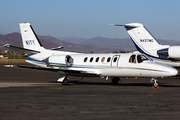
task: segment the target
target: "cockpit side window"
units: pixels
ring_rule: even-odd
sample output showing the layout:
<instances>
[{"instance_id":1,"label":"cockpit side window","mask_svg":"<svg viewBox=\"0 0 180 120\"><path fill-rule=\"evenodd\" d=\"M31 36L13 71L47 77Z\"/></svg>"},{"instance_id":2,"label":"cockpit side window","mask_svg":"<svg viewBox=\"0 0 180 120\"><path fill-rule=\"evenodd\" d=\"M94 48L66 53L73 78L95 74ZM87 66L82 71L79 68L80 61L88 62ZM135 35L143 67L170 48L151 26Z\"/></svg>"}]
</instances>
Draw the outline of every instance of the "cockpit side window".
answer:
<instances>
[{"instance_id":1,"label":"cockpit side window","mask_svg":"<svg viewBox=\"0 0 180 120\"><path fill-rule=\"evenodd\" d=\"M147 57L148 56L142 55L137 55L137 59L138 63L140 63L146 60L147 60L151 61L152 60Z\"/></svg>"},{"instance_id":2,"label":"cockpit side window","mask_svg":"<svg viewBox=\"0 0 180 120\"><path fill-rule=\"evenodd\" d=\"M129 63L136 63L136 56L134 55L132 55L129 60Z\"/></svg>"},{"instance_id":3,"label":"cockpit side window","mask_svg":"<svg viewBox=\"0 0 180 120\"><path fill-rule=\"evenodd\" d=\"M144 62L143 61L140 55L138 55L137 58L138 63Z\"/></svg>"},{"instance_id":4,"label":"cockpit side window","mask_svg":"<svg viewBox=\"0 0 180 120\"><path fill-rule=\"evenodd\" d=\"M141 55L141 58L144 60L142 61L147 60L153 61L153 60L145 55Z\"/></svg>"}]
</instances>

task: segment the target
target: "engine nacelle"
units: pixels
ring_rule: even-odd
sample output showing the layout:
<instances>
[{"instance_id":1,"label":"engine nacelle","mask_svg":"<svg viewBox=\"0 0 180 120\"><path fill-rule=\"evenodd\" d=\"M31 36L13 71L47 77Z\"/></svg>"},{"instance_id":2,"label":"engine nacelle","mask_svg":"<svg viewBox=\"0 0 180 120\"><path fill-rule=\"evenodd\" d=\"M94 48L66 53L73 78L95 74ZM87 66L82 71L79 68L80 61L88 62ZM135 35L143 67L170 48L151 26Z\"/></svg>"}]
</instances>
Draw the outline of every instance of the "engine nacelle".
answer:
<instances>
[{"instance_id":1,"label":"engine nacelle","mask_svg":"<svg viewBox=\"0 0 180 120\"><path fill-rule=\"evenodd\" d=\"M180 59L180 46L170 46L169 48L158 50L157 53L159 56L159 57L164 58L178 59Z\"/></svg>"},{"instance_id":2,"label":"engine nacelle","mask_svg":"<svg viewBox=\"0 0 180 120\"><path fill-rule=\"evenodd\" d=\"M73 58L69 55L52 55L54 56L50 56L48 60L48 64L51 66L65 66L63 67L67 66L66 67L72 66L73 62Z\"/></svg>"},{"instance_id":3,"label":"engine nacelle","mask_svg":"<svg viewBox=\"0 0 180 120\"><path fill-rule=\"evenodd\" d=\"M170 46L168 51L169 57L169 58L180 59L180 46Z\"/></svg>"}]
</instances>

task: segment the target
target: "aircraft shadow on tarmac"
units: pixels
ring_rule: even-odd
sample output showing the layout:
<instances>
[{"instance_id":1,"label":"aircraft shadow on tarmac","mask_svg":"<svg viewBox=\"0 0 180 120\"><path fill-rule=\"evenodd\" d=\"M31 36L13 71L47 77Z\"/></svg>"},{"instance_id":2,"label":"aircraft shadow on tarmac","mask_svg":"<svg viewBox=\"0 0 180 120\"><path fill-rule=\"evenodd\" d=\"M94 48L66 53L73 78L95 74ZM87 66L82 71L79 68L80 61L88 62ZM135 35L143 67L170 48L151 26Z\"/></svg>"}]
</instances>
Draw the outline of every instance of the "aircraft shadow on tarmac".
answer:
<instances>
[{"instance_id":1,"label":"aircraft shadow on tarmac","mask_svg":"<svg viewBox=\"0 0 180 120\"><path fill-rule=\"evenodd\" d=\"M117 86L151 86L149 87L153 86L153 83L123 83L119 82L119 84L115 85L110 84L112 83L98 82L89 82L75 81L69 81L69 85L67 86L72 85L102 85L100 86L104 85ZM180 87L179 85L170 85L160 84L160 86L165 87ZM55 81L48 81L52 83L58 83Z\"/></svg>"},{"instance_id":2,"label":"aircraft shadow on tarmac","mask_svg":"<svg viewBox=\"0 0 180 120\"><path fill-rule=\"evenodd\" d=\"M170 78L176 79L180 79L180 75L177 75Z\"/></svg>"}]
</instances>

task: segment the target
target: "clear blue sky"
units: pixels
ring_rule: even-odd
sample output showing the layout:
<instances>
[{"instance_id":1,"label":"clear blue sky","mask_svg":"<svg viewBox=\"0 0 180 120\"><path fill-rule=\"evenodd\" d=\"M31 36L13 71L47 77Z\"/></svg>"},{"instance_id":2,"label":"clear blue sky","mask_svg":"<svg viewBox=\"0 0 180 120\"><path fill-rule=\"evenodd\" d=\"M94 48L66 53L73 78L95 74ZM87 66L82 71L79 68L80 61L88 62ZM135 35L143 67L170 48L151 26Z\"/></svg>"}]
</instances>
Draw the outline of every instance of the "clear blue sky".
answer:
<instances>
[{"instance_id":1,"label":"clear blue sky","mask_svg":"<svg viewBox=\"0 0 180 120\"><path fill-rule=\"evenodd\" d=\"M48 35L56 37L61 37L74 36L78 37L91 38L99 36L111 38L129 38L128 34L127 34L125 29L121 27L108 26L107 24L122 24L131 23L135 22L144 24L149 31L157 38L162 39L167 39L180 40L180 0L0 0L0 31L6 33L16 32L20 32L19 27L19 23L24 22L30 22L33 27L35 31L38 35Z\"/></svg>"}]
</instances>

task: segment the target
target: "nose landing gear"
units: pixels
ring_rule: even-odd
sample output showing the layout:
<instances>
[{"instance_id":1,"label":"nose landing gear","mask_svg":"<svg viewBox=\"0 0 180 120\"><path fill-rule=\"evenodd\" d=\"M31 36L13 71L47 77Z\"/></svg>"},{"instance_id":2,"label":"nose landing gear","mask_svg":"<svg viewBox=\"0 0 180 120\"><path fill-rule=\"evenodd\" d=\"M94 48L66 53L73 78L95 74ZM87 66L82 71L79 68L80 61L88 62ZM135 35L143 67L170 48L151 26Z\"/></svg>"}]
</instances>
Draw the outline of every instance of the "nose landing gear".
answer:
<instances>
[{"instance_id":1,"label":"nose landing gear","mask_svg":"<svg viewBox=\"0 0 180 120\"><path fill-rule=\"evenodd\" d=\"M154 84L153 88L161 88L159 85L159 83L157 79L158 78L152 78L150 82L153 82L153 86Z\"/></svg>"}]
</instances>

